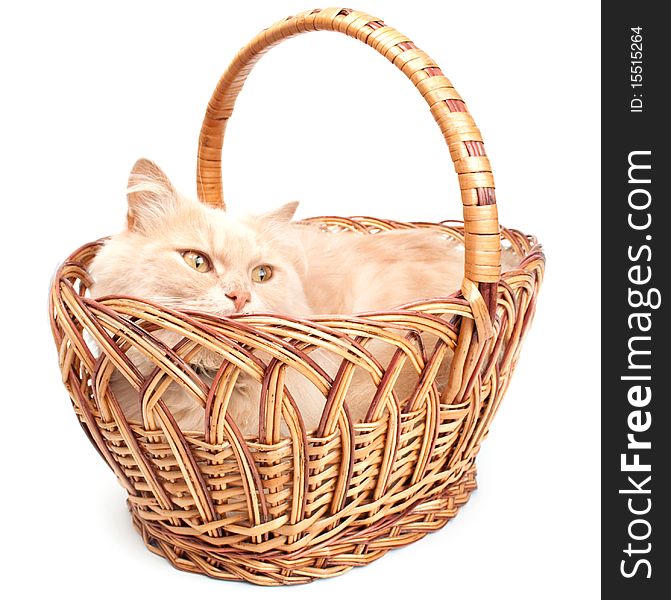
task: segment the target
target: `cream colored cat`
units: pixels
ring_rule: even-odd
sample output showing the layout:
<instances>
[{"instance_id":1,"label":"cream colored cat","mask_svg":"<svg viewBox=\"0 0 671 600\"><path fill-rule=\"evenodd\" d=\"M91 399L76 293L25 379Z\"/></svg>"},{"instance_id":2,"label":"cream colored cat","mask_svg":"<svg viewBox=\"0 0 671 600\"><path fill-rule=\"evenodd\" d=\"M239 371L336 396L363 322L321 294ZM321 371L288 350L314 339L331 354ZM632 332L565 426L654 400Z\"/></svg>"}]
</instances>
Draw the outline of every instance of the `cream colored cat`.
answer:
<instances>
[{"instance_id":1,"label":"cream colored cat","mask_svg":"<svg viewBox=\"0 0 671 600\"><path fill-rule=\"evenodd\" d=\"M269 312L300 316L324 314L345 314L386 309L417 299L449 295L459 288L463 274L463 248L436 232L420 229L386 232L370 236L354 233L330 234L315 227L290 222L298 203L290 203L271 213L239 219L178 194L162 171L150 161L141 158L134 167L129 180L127 229L107 241L90 266L93 279L92 296L125 295L139 297L179 310L194 310L222 316L237 313ZM245 435L257 434L260 385L248 375L241 374L227 410ZM286 385L297 403L308 431L317 428L324 403L323 396L292 369L287 369ZM185 391L174 383L163 397L182 430L203 431L205 410ZM138 392L119 374L112 378L111 386L128 420L141 422ZM360 395L353 391L346 400L356 421L364 418L371 396L363 380ZM202 351L194 361L204 372L205 379L222 364L219 355ZM310 356L332 377L340 362L319 350ZM128 354L143 375L148 375L155 366L135 350ZM370 349L384 366L389 360L391 353L373 345ZM164 332L158 336L170 346L180 341L177 335ZM403 395L403 375L398 392Z\"/></svg>"}]
</instances>

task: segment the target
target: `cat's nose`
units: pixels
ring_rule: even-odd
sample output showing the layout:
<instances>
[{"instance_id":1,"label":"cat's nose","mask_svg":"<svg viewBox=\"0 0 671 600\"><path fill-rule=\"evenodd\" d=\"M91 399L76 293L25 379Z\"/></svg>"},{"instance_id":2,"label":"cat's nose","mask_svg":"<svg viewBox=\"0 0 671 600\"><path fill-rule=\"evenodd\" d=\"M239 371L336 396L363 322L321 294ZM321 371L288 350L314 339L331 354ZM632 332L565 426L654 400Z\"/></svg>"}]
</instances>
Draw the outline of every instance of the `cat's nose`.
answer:
<instances>
[{"instance_id":1,"label":"cat's nose","mask_svg":"<svg viewBox=\"0 0 671 600\"><path fill-rule=\"evenodd\" d=\"M226 296L232 300L234 304L236 312L240 312L246 303L250 301L251 297L250 293L244 290L236 289L226 293Z\"/></svg>"}]
</instances>

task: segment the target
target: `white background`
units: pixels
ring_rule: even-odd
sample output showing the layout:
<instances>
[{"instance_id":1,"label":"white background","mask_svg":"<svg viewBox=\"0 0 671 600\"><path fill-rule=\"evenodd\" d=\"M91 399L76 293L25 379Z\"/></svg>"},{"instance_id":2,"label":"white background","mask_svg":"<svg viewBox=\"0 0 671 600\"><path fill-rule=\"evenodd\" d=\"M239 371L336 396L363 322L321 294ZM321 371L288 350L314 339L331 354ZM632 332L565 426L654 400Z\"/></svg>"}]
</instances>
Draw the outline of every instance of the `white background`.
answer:
<instances>
[{"instance_id":1,"label":"white background","mask_svg":"<svg viewBox=\"0 0 671 600\"><path fill-rule=\"evenodd\" d=\"M60 379L46 312L49 280L59 261L84 242L121 230L125 211L124 187L131 164L142 155L157 161L184 192L195 193L195 153L200 122L215 82L237 50L262 28L294 12L311 8L310 1L216 2L15 3L3 7L0 40L0 163L2 187L2 403L2 535L5 552L2 584L18 598L66 592L70 598L339 597L423 597L546 599L599 597L599 307L600 303L599 174L599 3L571 0L558 5L535 2L399 2L364 0L358 6L403 31L438 62L465 99L482 131L494 167L501 223L537 235L545 246L549 264L535 324L527 339L516 375L478 458L480 488L452 523L436 534L336 579L274 591L182 573L146 550L130 524L122 490L79 429ZM295 198L302 201L300 216L362 213L401 219L460 218L459 192L446 148L426 106L408 81L373 50L343 36L315 32L284 43L261 60L241 95L227 134L224 174L226 196L231 209L262 210Z\"/></svg>"}]
</instances>

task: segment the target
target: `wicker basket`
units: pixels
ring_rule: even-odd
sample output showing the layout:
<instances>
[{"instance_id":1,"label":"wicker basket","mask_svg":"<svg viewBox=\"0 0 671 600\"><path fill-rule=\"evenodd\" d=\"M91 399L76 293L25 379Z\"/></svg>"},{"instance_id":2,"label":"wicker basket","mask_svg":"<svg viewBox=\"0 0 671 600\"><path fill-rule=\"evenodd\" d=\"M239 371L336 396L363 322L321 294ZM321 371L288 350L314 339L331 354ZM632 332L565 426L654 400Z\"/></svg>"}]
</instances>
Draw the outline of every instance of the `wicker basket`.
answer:
<instances>
[{"instance_id":1,"label":"wicker basket","mask_svg":"<svg viewBox=\"0 0 671 600\"><path fill-rule=\"evenodd\" d=\"M59 270L52 284L50 316L64 383L85 432L127 491L133 521L150 550L168 559L177 568L214 577L269 585L300 583L341 574L442 527L468 498L475 485L475 457L510 380L522 340L532 320L545 259L534 238L498 226L493 179L480 134L458 93L431 58L404 36L374 17L348 9L328 8L289 17L264 31L240 51L218 84L208 106L200 137L198 164L198 190L201 201L222 208L221 155L224 131L238 94L253 65L272 46L299 33L318 30L336 31L358 39L384 55L412 81L427 103L448 144L461 187L464 223L412 224L369 218L316 218L335 232L350 229L371 233L399 227L436 227L462 241L466 247L465 276L461 292L383 313L306 320L282 315L248 315L224 318L175 311L138 299L118 297L98 302L86 297L90 279L87 268L102 242L91 243L74 252ZM246 372L262 383L259 438L244 438L225 409L238 373ZM300 371L322 392L327 402L317 431L306 432L296 405L282 384L288 368ZM207 410L204 432L181 432L160 395L173 380L186 387ZM353 368L366 369L377 386L365 423L353 423L344 404ZM107 383L117 369L141 392L143 423L128 423ZM189 365L189 358L204 347L219 352L224 361L212 385L207 385ZM399 399L392 388L402 366L407 363L418 373L415 394ZM342 366L332 379L309 359L314 347L338 354ZM523 258L519 269L500 276L500 248L502 239ZM155 371L144 379L126 357L129 348L138 348L155 362ZM385 371L365 348L372 340L394 346L395 356ZM440 392L434 378L449 351L452 360L447 388ZM173 348L165 347L153 333L159 328L181 333L183 340ZM423 348L419 334L428 332L438 338L435 348ZM86 336L94 339L103 354L92 354ZM281 437L279 422L284 421L290 437Z\"/></svg>"}]
</instances>

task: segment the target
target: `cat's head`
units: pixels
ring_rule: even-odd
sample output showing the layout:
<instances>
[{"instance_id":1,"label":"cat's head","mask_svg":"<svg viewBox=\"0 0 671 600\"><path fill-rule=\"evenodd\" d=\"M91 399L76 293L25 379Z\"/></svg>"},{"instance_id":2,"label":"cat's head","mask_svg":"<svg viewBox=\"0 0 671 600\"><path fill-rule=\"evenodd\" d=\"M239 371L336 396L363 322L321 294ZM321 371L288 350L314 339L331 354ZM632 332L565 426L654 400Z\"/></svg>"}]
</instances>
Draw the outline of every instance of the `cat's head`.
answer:
<instances>
[{"instance_id":1,"label":"cat's head","mask_svg":"<svg viewBox=\"0 0 671 600\"><path fill-rule=\"evenodd\" d=\"M234 218L221 209L212 208L179 194L162 171L151 161L142 158L134 166L129 179L127 229L106 242L90 266L94 281L92 296L123 295L137 296L178 310L192 310L221 315L236 313L265 312L305 315L310 313L302 283L305 261L296 238L296 229L290 223L298 203L291 203L269 213L247 218Z\"/></svg>"}]
</instances>

